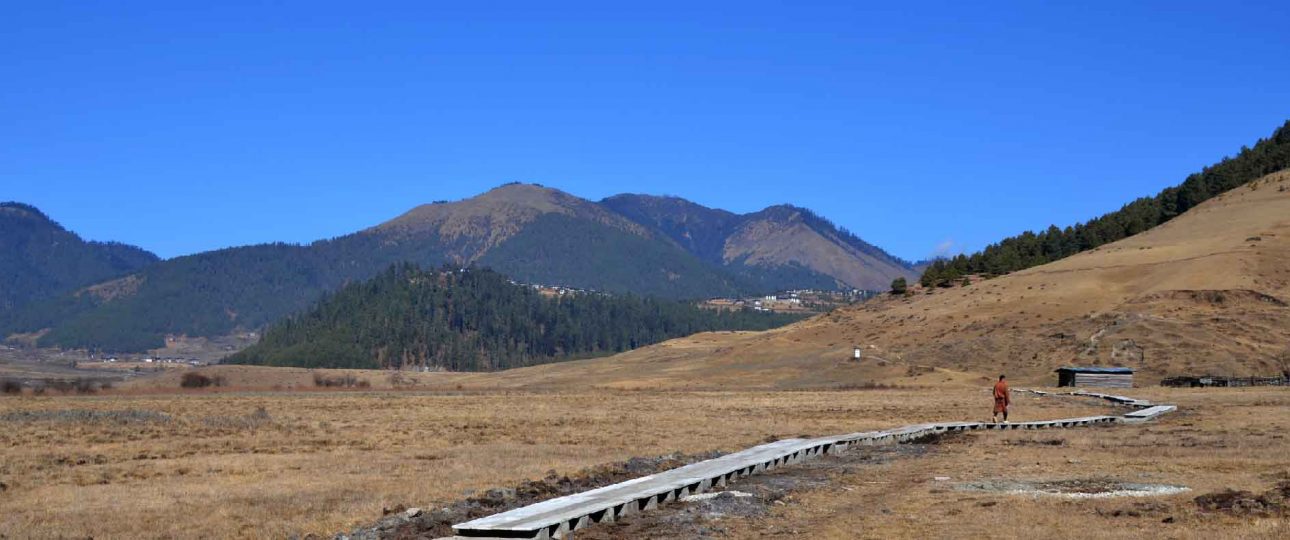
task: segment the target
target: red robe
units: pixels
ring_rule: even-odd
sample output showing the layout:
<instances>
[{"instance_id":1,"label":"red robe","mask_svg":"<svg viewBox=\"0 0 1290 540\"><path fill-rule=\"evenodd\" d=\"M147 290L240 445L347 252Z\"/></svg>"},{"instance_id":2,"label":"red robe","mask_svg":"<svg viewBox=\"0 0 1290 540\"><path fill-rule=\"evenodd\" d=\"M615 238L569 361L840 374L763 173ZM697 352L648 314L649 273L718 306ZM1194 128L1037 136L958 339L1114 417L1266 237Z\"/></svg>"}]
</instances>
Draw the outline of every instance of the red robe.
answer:
<instances>
[{"instance_id":1,"label":"red robe","mask_svg":"<svg viewBox=\"0 0 1290 540\"><path fill-rule=\"evenodd\" d=\"M1000 380L995 385L993 390L994 402L994 413L1001 413L1006 412L1007 408L1010 404L1010 398L1008 386L1005 380Z\"/></svg>"}]
</instances>

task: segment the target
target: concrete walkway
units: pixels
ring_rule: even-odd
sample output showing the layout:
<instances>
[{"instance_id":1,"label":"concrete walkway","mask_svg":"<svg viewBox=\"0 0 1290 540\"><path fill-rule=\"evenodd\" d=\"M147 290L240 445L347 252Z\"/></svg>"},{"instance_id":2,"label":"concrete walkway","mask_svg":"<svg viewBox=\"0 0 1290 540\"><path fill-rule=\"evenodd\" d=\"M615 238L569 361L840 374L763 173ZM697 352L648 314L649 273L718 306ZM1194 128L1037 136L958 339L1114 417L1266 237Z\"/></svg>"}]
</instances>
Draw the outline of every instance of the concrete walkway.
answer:
<instances>
[{"instance_id":1,"label":"concrete walkway","mask_svg":"<svg viewBox=\"0 0 1290 540\"><path fill-rule=\"evenodd\" d=\"M459 538L518 538L544 540L562 538L574 531L598 523L612 522L624 516L650 510L660 505L720 487L743 477L820 456L842 453L855 446L909 442L944 433L981 430L1027 430L1069 428L1103 424L1144 422L1177 409L1171 405L1154 405L1144 400L1101 394L1079 393L1140 408L1121 416L1096 416L1017 423L954 422L910 425L884 431L866 432L809 439L785 439L668 471L584 492L549 500L452 526Z\"/></svg>"}]
</instances>

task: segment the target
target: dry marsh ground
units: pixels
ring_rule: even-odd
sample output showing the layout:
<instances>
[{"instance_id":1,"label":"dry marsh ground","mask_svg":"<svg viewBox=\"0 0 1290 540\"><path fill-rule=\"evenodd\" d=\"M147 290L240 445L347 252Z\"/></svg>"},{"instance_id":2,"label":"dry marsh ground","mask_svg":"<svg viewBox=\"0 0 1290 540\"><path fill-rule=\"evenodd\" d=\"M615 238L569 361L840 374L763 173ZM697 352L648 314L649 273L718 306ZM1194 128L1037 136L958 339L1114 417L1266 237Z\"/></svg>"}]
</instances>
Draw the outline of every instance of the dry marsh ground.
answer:
<instances>
[{"instance_id":1,"label":"dry marsh ground","mask_svg":"<svg viewBox=\"0 0 1290 540\"><path fill-rule=\"evenodd\" d=\"M729 537L762 538L794 531L803 537L848 539L852 538L979 537L1002 538L1287 538L1290 532L1285 513L1205 511L1193 501L1198 496L1232 489L1261 494L1290 478L1290 388L1267 388L1190 390L1134 389L1131 394L1181 405L1181 410L1152 424L1031 432L977 432L944 440L938 449L916 459L895 460L872 467L863 474L835 474L827 487L796 494L787 506L775 506L766 518L727 523ZM1018 483L1132 483L1186 486L1190 491L1166 496L1083 499L962 489L970 485Z\"/></svg>"},{"instance_id":2,"label":"dry marsh ground","mask_svg":"<svg viewBox=\"0 0 1290 540\"><path fill-rule=\"evenodd\" d=\"M15 397L0 400L0 536L127 538L152 537L223 537L278 538L294 534L332 534L379 518L383 508L400 505L428 507L461 498L466 493L538 478L551 469L568 474L590 466L642 456L740 449L773 438L841 433L920 422L986 418L989 406L983 389L792 392L633 392L541 393L293 392ZM1018 419L1075 416L1105 410L1100 404L1018 397Z\"/></svg>"},{"instance_id":3,"label":"dry marsh ground","mask_svg":"<svg viewBox=\"0 0 1290 540\"><path fill-rule=\"evenodd\" d=\"M437 506L478 491L637 456L739 449L773 438L840 433L930 421L984 419L989 405L981 388L846 391L724 392L492 392L470 393L378 392L268 392L30 397L0 398L0 535L8 537L225 537L276 538L297 534L332 534L375 520L387 506ZM1232 488L1259 493L1290 476L1286 433L1290 423L1290 392L1283 388L1177 390L1152 388L1125 392L1182 407L1180 412L1154 424L1065 431L977 433L946 441L935 453L880 465L869 475L840 475L826 488L797 494L767 517L726 523L727 536L741 538L793 531L822 538L944 536L953 531L1006 537L1097 536L1130 538L1223 536L1256 538L1284 536L1285 519L1205 513L1190 502L1197 495ZM1150 499L1063 500L956 490L958 482L1104 480L1176 484L1192 488L1188 493ZM1065 417L1105 412L1108 406L1091 400L1036 397L1017 393L1013 420ZM1156 506L1132 506L1146 500Z\"/></svg>"}]
</instances>

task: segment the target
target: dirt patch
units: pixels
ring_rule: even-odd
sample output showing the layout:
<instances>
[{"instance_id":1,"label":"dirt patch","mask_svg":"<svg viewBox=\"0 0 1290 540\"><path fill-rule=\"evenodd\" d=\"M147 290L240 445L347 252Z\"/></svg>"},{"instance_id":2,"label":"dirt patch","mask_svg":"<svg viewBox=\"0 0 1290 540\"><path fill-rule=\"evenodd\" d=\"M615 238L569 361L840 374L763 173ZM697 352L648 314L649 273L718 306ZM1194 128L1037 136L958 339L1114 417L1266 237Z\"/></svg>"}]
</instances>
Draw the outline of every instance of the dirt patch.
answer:
<instances>
[{"instance_id":1,"label":"dirt patch","mask_svg":"<svg viewBox=\"0 0 1290 540\"><path fill-rule=\"evenodd\" d=\"M1156 517L1170 513L1175 509L1170 505L1165 503L1153 501L1142 501L1109 511L1104 511L1100 509L1096 510L1096 514L1107 517ZM1169 515L1167 522L1173 522L1173 517Z\"/></svg>"},{"instance_id":2,"label":"dirt patch","mask_svg":"<svg viewBox=\"0 0 1290 540\"><path fill-rule=\"evenodd\" d=\"M1024 447L1029 446L1066 446L1066 440L1062 438L1052 438L1050 439L1018 439L1014 440L1010 439L1002 441L1003 446L1020 446Z\"/></svg>"},{"instance_id":3,"label":"dirt patch","mask_svg":"<svg viewBox=\"0 0 1290 540\"><path fill-rule=\"evenodd\" d=\"M337 534L335 539L366 540L398 540L453 536L452 525L536 503L541 501L585 491L660 472L720 456L720 451L692 455L679 453L647 458L633 458L626 461L590 468L569 476L550 471L545 478L525 482L512 488L496 488L440 508L427 510L399 505L384 509L386 516L371 526L359 528L348 534Z\"/></svg>"},{"instance_id":4,"label":"dirt patch","mask_svg":"<svg viewBox=\"0 0 1290 540\"><path fill-rule=\"evenodd\" d=\"M1259 516L1284 515L1290 514L1290 481L1281 481L1276 486L1260 495L1248 491L1226 490L1219 492L1206 494L1195 498L1194 501L1201 510L1226 513L1236 515Z\"/></svg>"},{"instance_id":5,"label":"dirt patch","mask_svg":"<svg viewBox=\"0 0 1290 540\"><path fill-rule=\"evenodd\" d=\"M708 538L728 536L732 523L767 517L775 507L795 504L795 494L806 490L837 489L837 477L858 473L897 459L919 457L935 450L935 445L953 437L930 438L920 443L870 447L853 450L838 456L831 456L745 478L713 497L670 504L651 512L629 516L614 523L602 524L578 531L576 535L579 540L602 540ZM790 536L794 531L783 531Z\"/></svg>"}]
</instances>

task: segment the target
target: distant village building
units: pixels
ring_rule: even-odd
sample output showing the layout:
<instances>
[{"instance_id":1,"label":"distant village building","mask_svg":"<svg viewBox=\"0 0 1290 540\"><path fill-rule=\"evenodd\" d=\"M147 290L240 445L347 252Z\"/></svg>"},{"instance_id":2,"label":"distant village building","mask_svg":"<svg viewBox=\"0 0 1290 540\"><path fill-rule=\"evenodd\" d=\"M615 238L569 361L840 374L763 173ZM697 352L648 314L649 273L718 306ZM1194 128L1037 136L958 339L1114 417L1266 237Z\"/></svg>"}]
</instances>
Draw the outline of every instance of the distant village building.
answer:
<instances>
[{"instance_id":1,"label":"distant village building","mask_svg":"<svg viewBox=\"0 0 1290 540\"><path fill-rule=\"evenodd\" d=\"M1059 387L1100 387L1131 388L1133 384L1133 369L1124 367L1068 366L1057 369Z\"/></svg>"}]
</instances>

